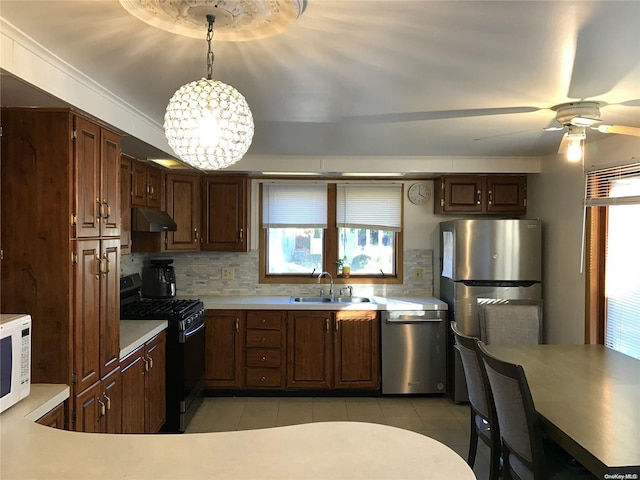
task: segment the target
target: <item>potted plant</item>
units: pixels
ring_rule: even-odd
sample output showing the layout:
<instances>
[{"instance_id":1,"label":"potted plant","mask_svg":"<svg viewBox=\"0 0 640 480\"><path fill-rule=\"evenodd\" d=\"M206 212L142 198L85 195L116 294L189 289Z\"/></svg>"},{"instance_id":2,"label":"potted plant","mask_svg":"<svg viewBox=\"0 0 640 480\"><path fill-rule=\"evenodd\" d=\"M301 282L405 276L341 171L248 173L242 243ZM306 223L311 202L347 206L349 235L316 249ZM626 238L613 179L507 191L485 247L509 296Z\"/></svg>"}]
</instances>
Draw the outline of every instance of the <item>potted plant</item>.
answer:
<instances>
[{"instance_id":1,"label":"potted plant","mask_svg":"<svg viewBox=\"0 0 640 480\"><path fill-rule=\"evenodd\" d=\"M345 256L341 259L337 259L336 263L338 267L338 274L344 277L349 277L351 268L346 256Z\"/></svg>"}]
</instances>

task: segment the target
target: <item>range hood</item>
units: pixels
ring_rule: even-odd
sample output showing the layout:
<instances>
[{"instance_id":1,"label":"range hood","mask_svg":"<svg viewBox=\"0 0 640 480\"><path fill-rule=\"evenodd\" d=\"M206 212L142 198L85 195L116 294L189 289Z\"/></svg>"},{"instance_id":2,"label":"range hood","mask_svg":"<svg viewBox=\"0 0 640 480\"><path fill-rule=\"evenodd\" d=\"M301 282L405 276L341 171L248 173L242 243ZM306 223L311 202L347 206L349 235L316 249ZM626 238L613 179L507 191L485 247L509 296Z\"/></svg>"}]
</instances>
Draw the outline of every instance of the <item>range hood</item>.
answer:
<instances>
[{"instance_id":1,"label":"range hood","mask_svg":"<svg viewBox=\"0 0 640 480\"><path fill-rule=\"evenodd\" d=\"M137 207L132 209L132 231L141 232L152 232L175 231L177 230L177 225L167 212L155 209L144 207Z\"/></svg>"}]
</instances>

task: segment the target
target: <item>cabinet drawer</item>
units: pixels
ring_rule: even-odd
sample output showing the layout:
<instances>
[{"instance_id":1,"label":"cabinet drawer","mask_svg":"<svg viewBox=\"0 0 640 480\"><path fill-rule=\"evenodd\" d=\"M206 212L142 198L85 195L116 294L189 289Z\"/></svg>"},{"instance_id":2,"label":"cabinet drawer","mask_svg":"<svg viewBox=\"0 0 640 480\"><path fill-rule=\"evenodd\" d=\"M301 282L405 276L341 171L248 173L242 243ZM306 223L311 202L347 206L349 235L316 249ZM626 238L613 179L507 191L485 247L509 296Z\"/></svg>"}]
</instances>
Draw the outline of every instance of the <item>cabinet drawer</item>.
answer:
<instances>
[{"instance_id":1,"label":"cabinet drawer","mask_svg":"<svg viewBox=\"0 0 640 480\"><path fill-rule=\"evenodd\" d=\"M281 330L281 320L282 316L280 312L249 311L251 312L247 312L247 328L252 329Z\"/></svg>"},{"instance_id":2,"label":"cabinet drawer","mask_svg":"<svg viewBox=\"0 0 640 480\"><path fill-rule=\"evenodd\" d=\"M281 369L247 368L246 381L246 386L251 387L280 387L282 378Z\"/></svg>"},{"instance_id":3,"label":"cabinet drawer","mask_svg":"<svg viewBox=\"0 0 640 480\"><path fill-rule=\"evenodd\" d=\"M281 366L281 349L272 349L248 348L246 354L246 363L247 367L266 367L271 368L276 367L276 368Z\"/></svg>"},{"instance_id":4,"label":"cabinet drawer","mask_svg":"<svg viewBox=\"0 0 640 480\"><path fill-rule=\"evenodd\" d=\"M246 344L247 348L256 347L281 347L281 335L280 331L272 330L247 330Z\"/></svg>"}]
</instances>

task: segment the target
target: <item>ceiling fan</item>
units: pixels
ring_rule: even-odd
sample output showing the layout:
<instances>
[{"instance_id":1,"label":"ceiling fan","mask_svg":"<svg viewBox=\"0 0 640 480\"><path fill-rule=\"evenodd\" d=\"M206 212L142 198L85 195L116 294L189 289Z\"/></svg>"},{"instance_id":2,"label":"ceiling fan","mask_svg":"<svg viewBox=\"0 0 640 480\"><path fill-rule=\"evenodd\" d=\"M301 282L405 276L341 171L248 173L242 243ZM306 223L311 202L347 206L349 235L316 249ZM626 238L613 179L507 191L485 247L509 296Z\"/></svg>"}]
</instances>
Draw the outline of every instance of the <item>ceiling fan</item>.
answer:
<instances>
[{"instance_id":1,"label":"ceiling fan","mask_svg":"<svg viewBox=\"0 0 640 480\"><path fill-rule=\"evenodd\" d=\"M640 128L629 126L604 124L600 119L600 108L604 103L593 101L566 102L552 107L550 109L556 111L556 120L562 127L550 127L543 130L548 131L553 131L567 128L567 131L563 137L559 147L558 153L562 154L566 153L569 161L579 161L582 157L582 143L585 139L587 129L591 129L596 130L602 133L610 133L635 136L640 136Z\"/></svg>"}]
</instances>

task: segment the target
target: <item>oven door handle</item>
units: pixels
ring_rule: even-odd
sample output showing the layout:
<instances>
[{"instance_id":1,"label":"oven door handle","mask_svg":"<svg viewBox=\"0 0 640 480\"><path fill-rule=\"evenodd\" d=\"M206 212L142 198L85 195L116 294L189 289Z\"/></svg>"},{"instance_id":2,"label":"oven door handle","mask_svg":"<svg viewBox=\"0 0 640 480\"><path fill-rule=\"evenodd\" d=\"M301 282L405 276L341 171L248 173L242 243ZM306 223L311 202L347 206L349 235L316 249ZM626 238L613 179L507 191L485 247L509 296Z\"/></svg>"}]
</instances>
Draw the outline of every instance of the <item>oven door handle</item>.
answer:
<instances>
[{"instance_id":1,"label":"oven door handle","mask_svg":"<svg viewBox=\"0 0 640 480\"><path fill-rule=\"evenodd\" d=\"M204 322L195 329L191 331L190 331L186 334L182 332L180 334L180 343L185 343L186 339L196 334L205 328L205 322Z\"/></svg>"}]
</instances>

